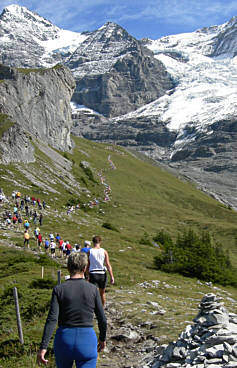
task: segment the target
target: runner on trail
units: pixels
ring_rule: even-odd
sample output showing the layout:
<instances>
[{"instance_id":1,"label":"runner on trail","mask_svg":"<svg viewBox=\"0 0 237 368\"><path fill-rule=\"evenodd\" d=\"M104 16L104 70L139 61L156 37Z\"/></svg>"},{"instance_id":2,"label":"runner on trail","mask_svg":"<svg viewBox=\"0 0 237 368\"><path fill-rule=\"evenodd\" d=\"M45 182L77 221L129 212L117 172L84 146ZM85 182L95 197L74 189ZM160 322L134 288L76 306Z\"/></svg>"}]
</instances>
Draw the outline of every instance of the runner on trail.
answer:
<instances>
[{"instance_id":1,"label":"runner on trail","mask_svg":"<svg viewBox=\"0 0 237 368\"><path fill-rule=\"evenodd\" d=\"M50 241L54 241L54 234L52 233L49 234Z\"/></svg>"},{"instance_id":2,"label":"runner on trail","mask_svg":"<svg viewBox=\"0 0 237 368\"><path fill-rule=\"evenodd\" d=\"M40 214L39 219L39 223L41 227L43 223L43 216L41 212Z\"/></svg>"},{"instance_id":3,"label":"runner on trail","mask_svg":"<svg viewBox=\"0 0 237 368\"><path fill-rule=\"evenodd\" d=\"M29 242L30 236L28 230L25 230L24 233L24 247L27 243L27 247L29 248Z\"/></svg>"},{"instance_id":4,"label":"runner on trail","mask_svg":"<svg viewBox=\"0 0 237 368\"><path fill-rule=\"evenodd\" d=\"M11 219L9 218L6 219L6 223L9 227L11 224Z\"/></svg>"},{"instance_id":5,"label":"runner on trail","mask_svg":"<svg viewBox=\"0 0 237 368\"><path fill-rule=\"evenodd\" d=\"M80 245L79 244L75 244L73 250L72 251L76 252L80 252Z\"/></svg>"},{"instance_id":6,"label":"runner on trail","mask_svg":"<svg viewBox=\"0 0 237 368\"><path fill-rule=\"evenodd\" d=\"M56 243L53 241L51 241L50 244L51 257L54 258L55 258L56 254L55 255L56 247Z\"/></svg>"},{"instance_id":7,"label":"runner on trail","mask_svg":"<svg viewBox=\"0 0 237 368\"><path fill-rule=\"evenodd\" d=\"M65 246L66 250L66 256L67 258L70 254L72 249L71 243L70 245L69 241L67 241Z\"/></svg>"},{"instance_id":8,"label":"runner on trail","mask_svg":"<svg viewBox=\"0 0 237 368\"><path fill-rule=\"evenodd\" d=\"M27 203L26 202L25 208L25 212L27 217L29 217L29 207Z\"/></svg>"},{"instance_id":9,"label":"runner on trail","mask_svg":"<svg viewBox=\"0 0 237 368\"><path fill-rule=\"evenodd\" d=\"M14 215L12 218L13 225L14 224L18 223L17 222L17 218L15 214Z\"/></svg>"},{"instance_id":10,"label":"runner on trail","mask_svg":"<svg viewBox=\"0 0 237 368\"><path fill-rule=\"evenodd\" d=\"M21 226L23 221L21 215L18 217L18 225L20 229Z\"/></svg>"},{"instance_id":11,"label":"runner on trail","mask_svg":"<svg viewBox=\"0 0 237 368\"><path fill-rule=\"evenodd\" d=\"M41 364L47 365L48 362L45 357L50 339L57 323L59 327L57 329L54 341L54 349L56 364L57 368L68 368L73 366L75 360L77 368L96 368L97 352L103 350L105 346L107 323L106 319L97 288L84 280L84 275L87 265L87 256L82 253L77 253L73 252L68 259L68 270L70 274L70 279L61 284L54 287L49 311L39 351L37 355L37 363L40 367ZM96 314L99 330L99 340L97 344L97 338L93 326L94 314Z\"/></svg>"},{"instance_id":12,"label":"runner on trail","mask_svg":"<svg viewBox=\"0 0 237 368\"><path fill-rule=\"evenodd\" d=\"M64 241L62 245L62 256L65 257L66 257L67 250L66 246L66 242Z\"/></svg>"},{"instance_id":13,"label":"runner on trail","mask_svg":"<svg viewBox=\"0 0 237 368\"><path fill-rule=\"evenodd\" d=\"M48 248L49 250L50 243L48 239L45 239L45 250L47 254L48 252Z\"/></svg>"},{"instance_id":14,"label":"runner on trail","mask_svg":"<svg viewBox=\"0 0 237 368\"><path fill-rule=\"evenodd\" d=\"M56 245L57 243L58 245L61 238L59 234L57 232L56 238L55 236L56 241Z\"/></svg>"},{"instance_id":15,"label":"runner on trail","mask_svg":"<svg viewBox=\"0 0 237 368\"><path fill-rule=\"evenodd\" d=\"M38 238L38 246L41 247L42 241L42 236L40 232L39 231Z\"/></svg>"},{"instance_id":16,"label":"runner on trail","mask_svg":"<svg viewBox=\"0 0 237 368\"><path fill-rule=\"evenodd\" d=\"M111 284L114 284L114 278L112 268L109 261L109 257L108 253L105 249L100 246L102 240L100 236L94 236L92 240L93 244L93 248L88 252L89 258L87 272L87 274L89 269L89 282L95 284L99 289L100 294L103 306L105 305L105 290L107 282L107 278L106 269L104 265L104 262L110 274Z\"/></svg>"},{"instance_id":17,"label":"runner on trail","mask_svg":"<svg viewBox=\"0 0 237 368\"><path fill-rule=\"evenodd\" d=\"M40 228L38 226L36 229L35 227L34 234L36 238L37 241L38 237L38 236L40 232Z\"/></svg>"},{"instance_id":18,"label":"runner on trail","mask_svg":"<svg viewBox=\"0 0 237 368\"><path fill-rule=\"evenodd\" d=\"M20 206L21 211L23 211L25 202L24 199L21 199Z\"/></svg>"},{"instance_id":19,"label":"runner on trail","mask_svg":"<svg viewBox=\"0 0 237 368\"><path fill-rule=\"evenodd\" d=\"M63 253L63 243L64 243L63 239L60 239L58 244L59 252L59 256L62 257Z\"/></svg>"},{"instance_id":20,"label":"runner on trail","mask_svg":"<svg viewBox=\"0 0 237 368\"><path fill-rule=\"evenodd\" d=\"M81 252L84 252L88 254L91 248L91 242L87 240L85 240L84 245L84 246L85 247L81 248Z\"/></svg>"},{"instance_id":21,"label":"runner on trail","mask_svg":"<svg viewBox=\"0 0 237 368\"><path fill-rule=\"evenodd\" d=\"M30 225L27 219L26 221L25 219L24 223L24 227L27 231L29 229Z\"/></svg>"},{"instance_id":22,"label":"runner on trail","mask_svg":"<svg viewBox=\"0 0 237 368\"><path fill-rule=\"evenodd\" d=\"M36 226L37 223L37 215L38 217L36 210L35 210L33 214L33 221Z\"/></svg>"}]
</instances>

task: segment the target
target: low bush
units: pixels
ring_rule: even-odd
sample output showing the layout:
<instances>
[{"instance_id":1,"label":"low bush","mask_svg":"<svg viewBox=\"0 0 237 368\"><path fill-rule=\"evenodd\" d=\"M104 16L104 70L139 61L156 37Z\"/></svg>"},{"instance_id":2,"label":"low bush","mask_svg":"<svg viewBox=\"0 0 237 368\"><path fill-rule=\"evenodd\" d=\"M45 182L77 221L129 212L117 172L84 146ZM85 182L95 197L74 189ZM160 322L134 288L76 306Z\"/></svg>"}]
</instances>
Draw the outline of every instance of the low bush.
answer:
<instances>
[{"instance_id":1,"label":"low bush","mask_svg":"<svg viewBox=\"0 0 237 368\"><path fill-rule=\"evenodd\" d=\"M46 278L48 279L36 279L34 280L30 283L29 288L42 289L51 289L56 285L56 281L52 279Z\"/></svg>"},{"instance_id":2,"label":"low bush","mask_svg":"<svg viewBox=\"0 0 237 368\"><path fill-rule=\"evenodd\" d=\"M98 183L97 182L94 178L93 172L92 171L90 167L89 166L85 166L81 161L80 166L83 170L86 175L87 175L88 179L94 183Z\"/></svg>"},{"instance_id":3,"label":"low bush","mask_svg":"<svg viewBox=\"0 0 237 368\"><path fill-rule=\"evenodd\" d=\"M71 206L69 207L74 206L75 206L79 204L81 204L81 200L77 197L73 196L74 197L71 197L67 200L66 205L67 206Z\"/></svg>"},{"instance_id":4,"label":"low bush","mask_svg":"<svg viewBox=\"0 0 237 368\"><path fill-rule=\"evenodd\" d=\"M212 244L211 238L208 232L200 235L191 230L189 230L178 236L176 242L174 243L168 234L162 233L160 232L158 237L153 238L161 244L161 253L154 258L155 266L159 269L166 272L177 273L190 277L196 277L202 280L227 285L237 286L237 272L231 264L228 253L223 250L220 244Z\"/></svg>"},{"instance_id":5,"label":"low bush","mask_svg":"<svg viewBox=\"0 0 237 368\"><path fill-rule=\"evenodd\" d=\"M149 234L146 232L144 232L144 233L140 240L139 239L139 244L148 245L152 246L152 243L149 237Z\"/></svg>"},{"instance_id":6,"label":"low bush","mask_svg":"<svg viewBox=\"0 0 237 368\"><path fill-rule=\"evenodd\" d=\"M54 260L47 255L45 254L41 254L40 253L39 258L35 258L35 263L36 263L42 266L48 266L56 268L60 267L59 266L55 261L56 260Z\"/></svg>"},{"instance_id":7,"label":"low bush","mask_svg":"<svg viewBox=\"0 0 237 368\"><path fill-rule=\"evenodd\" d=\"M108 222L106 222L102 224L102 227L107 229L110 230L114 231L119 232L119 231L115 226Z\"/></svg>"}]
</instances>

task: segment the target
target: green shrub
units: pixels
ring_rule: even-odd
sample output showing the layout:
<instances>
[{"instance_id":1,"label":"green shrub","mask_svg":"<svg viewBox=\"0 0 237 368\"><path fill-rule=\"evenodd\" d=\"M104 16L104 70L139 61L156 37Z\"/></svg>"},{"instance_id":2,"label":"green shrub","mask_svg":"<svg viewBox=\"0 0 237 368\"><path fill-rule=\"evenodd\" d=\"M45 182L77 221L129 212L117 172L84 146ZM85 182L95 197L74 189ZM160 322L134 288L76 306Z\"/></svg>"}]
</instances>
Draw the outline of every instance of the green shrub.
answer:
<instances>
[{"instance_id":1,"label":"green shrub","mask_svg":"<svg viewBox=\"0 0 237 368\"><path fill-rule=\"evenodd\" d=\"M144 233L140 240L139 239L139 244L147 245L151 245L152 247L152 244L149 238L149 234L146 232L144 232Z\"/></svg>"},{"instance_id":2,"label":"green shrub","mask_svg":"<svg viewBox=\"0 0 237 368\"><path fill-rule=\"evenodd\" d=\"M237 271L232 266L228 255L222 248L220 244L213 245L209 233L204 233L200 235L191 230L189 230L178 236L174 246L173 242L165 232L155 239L160 240L163 247L161 253L154 258L155 266L159 269L166 272L176 272L188 277L196 277L201 280L208 281L225 285L230 285L237 286Z\"/></svg>"},{"instance_id":3,"label":"green shrub","mask_svg":"<svg viewBox=\"0 0 237 368\"><path fill-rule=\"evenodd\" d=\"M21 357L24 352L24 345L21 345L18 339L9 339L2 342L1 341L0 350L0 358L8 358L8 357L13 355L19 358Z\"/></svg>"},{"instance_id":4,"label":"green shrub","mask_svg":"<svg viewBox=\"0 0 237 368\"><path fill-rule=\"evenodd\" d=\"M97 183L95 179L94 178L93 173L90 167L86 166L85 166L81 161L80 166L83 170L84 172L87 176L89 180L95 183Z\"/></svg>"},{"instance_id":5,"label":"green shrub","mask_svg":"<svg viewBox=\"0 0 237 368\"><path fill-rule=\"evenodd\" d=\"M81 176L80 179L83 184L87 187L88 187L88 186L87 182L83 176Z\"/></svg>"},{"instance_id":6,"label":"green shrub","mask_svg":"<svg viewBox=\"0 0 237 368\"><path fill-rule=\"evenodd\" d=\"M1 113L0 114L0 138L2 137L4 133L14 125L14 121L13 123L9 118L8 115Z\"/></svg>"},{"instance_id":7,"label":"green shrub","mask_svg":"<svg viewBox=\"0 0 237 368\"><path fill-rule=\"evenodd\" d=\"M68 161L69 159L69 157L67 153L65 151L63 154L63 157L67 159Z\"/></svg>"},{"instance_id":8,"label":"green shrub","mask_svg":"<svg viewBox=\"0 0 237 368\"><path fill-rule=\"evenodd\" d=\"M71 197L67 200L66 205L67 206L75 206L79 204L81 204L81 200L77 197Z\"/></svg>"},{"instance_id":9,"label":"green shrub","mask_svg":"<svg viewBox=\"0 0 237 368\"><path fill-rule=\"evenodd\" d=\"M161 232L160 230L158 234L157 232L157 235L153 237L153 240L161 245L166 245L166 244L171 246L173 243L171 236L163 230L161 230Z\"/></svg>"},{"instance_id":10,"label":"green shrub","mask_svg":"<svg viewBox=\"0 0 237 368\"><path fill-rule=\"evenodd\" d=\"M60 267L59 266L59 265L47 255L45 254L41 254L38 259L37 257L35 260L35 264L36 263L42 266L48 266L56 268Z\"/></svg>"},{"instance_id":11,"label":"green shrub","mask_svg":"<svg viewBox=\"0 0 237 368\"><path fill-rule=\"evenodd\" d=\"M114 231L119 232L119 231L115 226L108 222L106 222L102 224L102 227L107 229L110 230Z\"/></svg>"},{"instance_id":12,"label":"green shrub","mask_svg":"<svg viewBox=\"0 0 237 368\"><path fill-rule=\"evenodd\" d=\"M52 279L46 278L48 279L36 279L31 282L29 286L29 288L42 289L52 289L55 285L56 287L56 281Z\"/></svg>"}]
</instances>

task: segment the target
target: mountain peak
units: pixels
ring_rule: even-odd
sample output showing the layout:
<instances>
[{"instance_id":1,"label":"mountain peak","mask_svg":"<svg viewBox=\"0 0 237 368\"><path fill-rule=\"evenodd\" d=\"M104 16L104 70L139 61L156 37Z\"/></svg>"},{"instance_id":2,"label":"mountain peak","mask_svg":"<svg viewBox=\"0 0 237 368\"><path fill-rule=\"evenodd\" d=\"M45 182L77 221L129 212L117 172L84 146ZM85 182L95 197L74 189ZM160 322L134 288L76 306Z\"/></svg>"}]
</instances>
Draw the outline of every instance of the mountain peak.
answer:
<instances>
[{"instance_id":1,"label":"mountain peak","mask_svg":"<svg viewBox=\"0 0 237 368\"><path fill-rule=\"evenodd\" d=\"M18 4L12 4L4 8L2 13L0 16L1 20L9 22L9 20L12 20L17 19L19 23L20 19L24 21L24 23L29 22L44 23L47 27L50 26L56 27L49 21L42 17L36 13L31 11L25 7L17 5Z\"/></svg>"},{"instance_id":2,"label":"mountain peak","mask_svg":"<svg viewBox=\"0 0 237 368\"><path fill-rule=\"evenodd\" d=\"M121 26L113 22L109 21L107 22L103 25L103 26L98 29L98 30L107 29L115 30L119 29L123 29Z\"/></svg>"},{"instance_id":3,"label":"mountain peak","mask_svg":"<svg viewBox=\"0 0 237 368\"><path fill-rule=\"evenodd\" d=\"M22 14L23 13L28 12L28 9L24 7L17 4L11 4L4 8L3 12L8 12L12 14L14 14L18 16Z\"/></svg>"},{"instance_id":4,"label":"mountain peak","mask_svg":"<svg viewBox=\"0 0 237 368\"><path fill-rule=\"evenodd\" d=\"M77 48L79 43L83 41L86 37L78 33L61 29L46 19L22 6L13 4L6 7L0 16L1 48L0 63L1 63L18 67L50 67L61 62Z\"/></svg>"},{"instance_id":5,"label":"mountain peak","mask_svg":"<svg viewBox=\"0 0 237 368\"><path fill-rule=\"evenodd\" d=\"M110 22L107 22L101 27L96 31L94 31L100 34L102 33L105 37L115 41L118 41L131 39L133 38L124 28L117 24L109 21Z\"/></svg>"},{"instance_id":6,"label":"mountain peak","mask_svg":"<svg viewBox=\"0 0 237 368\"><path fill-rule=\"evenodd\" d=\"M13 12L11 13L16 13L20 12L23 7L18 5L19 4L12 4L7 6L3 9L6 11Z\"/></svg>"}]
</instances>

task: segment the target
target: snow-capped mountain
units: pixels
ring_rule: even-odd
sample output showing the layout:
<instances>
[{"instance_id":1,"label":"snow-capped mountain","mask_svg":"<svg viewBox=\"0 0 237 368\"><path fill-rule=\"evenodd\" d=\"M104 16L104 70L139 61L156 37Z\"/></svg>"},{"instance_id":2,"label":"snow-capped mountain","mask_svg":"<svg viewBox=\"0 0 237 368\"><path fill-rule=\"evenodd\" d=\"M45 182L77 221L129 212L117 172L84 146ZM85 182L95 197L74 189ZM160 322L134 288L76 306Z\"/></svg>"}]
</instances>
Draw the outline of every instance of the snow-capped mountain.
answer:
<instances>
[{"instance_id":1,"label":"snow-capped mountain","mask_svg":"<svg viewBox=\"0 0 237 368\"><path fill-rule=\"evenodd\" d=\"M237 193L235 186L237 167L236 133L237 127L237 95L236 91L237 79L237 18L235 17L225 24L202 29L192 33L164 37L158 40L146 40L146 46L154 53L154 57L164 64L174 83L175 87L162 96L148 104L144 105L138 109L106 121L94 113L94 122L90 111L81 108L82 120L88 119L90 128L76 119L75 131L79 131L86 137L91 139L104 140L132 147L145 153L154 159L168 164L189 178L196 181L203 189L213 193L216 198L237 207Z\"/></svg>"},{"instance_id":2,"label":"snow-capped mountain","mask_svg":"<svg viewBox=\"0 0 237 368\"><path fill-rule=\"evenodd\" d=\"M81 105L85 105L95 110L108 117L117 116L121 114L125 111L132 111L141 106L154 100L163 95L168 90L173 88L173 83L162 62L155 59L152 52L147 49L124 29L115 23L108 22L103 26L89 35L85 41L81 43L65 64L72 70L77 83L77 86L73 97L73 101Z\"/></svg>"},{"instance_id":3,"label":"snow-capped mountain","mask_svg":"<svg viewBox=\"0 0 237 368\"><path fill-rule=\"evenodd\" d=\"M197 134L204 133L211 135L212 131L211 127L214 123L224 120L236 119L237 115L237 95L236 91L237 81L237 17L223 25L200 30L193 33L183 34L164 37L158 40L154 41L149 40L147 45L154 53L156 58L164 64L175 82L176 86L172 94L168 94L145 106L115 120L118 121L127 119L155 117L171 131L176 132L177 136L171 148L170 159L179 150L196 139ZM227 34L231 35L231 41L226 40L227 45L223 43L220 35L225 35L225 40ZM206 56L209 55L216 55L218 52L218 56Z\"/></svg>"},{"instance_id":4,"label":"snow-capped mountain","mask_svg":"<svg viewBox=\"0 0 237 368\"><path fill-rule=\"evenodd\" d=\"M19 5L12 5L4 9L0 17L0 62L8 65L20 67L50 67L60 62L68 66L73 73L77 85L73 97L73 133L90 139L114 142L143 152L157 161L162 162L195 181L205 190L210 192L225 203L237 208L237 191L235 183L237 178L237 96L236 92L237 78L237 16L224 24L201 29L195 32L169 36L156 40L137 40L126 32L122 27L110 22L93 32L78 33L60 29L47 20Z\"/></svg>"},{"instance_id":5,"label":"snow-capped mountain","mask_svg":"<svg viewBox=\"0 0 237 368\"><path fill-rule=\"evenodd\" d=\"M10 5L4 9L0 17L0 43L1 47L0 58L0 62L7 65L22 67L50 67L59 62L62 62L75 51L79 44L85 40L87 36L82 34L61 29L37 14L30 11L26 8L18 5Z\"/></svg>"}]
</instances>

